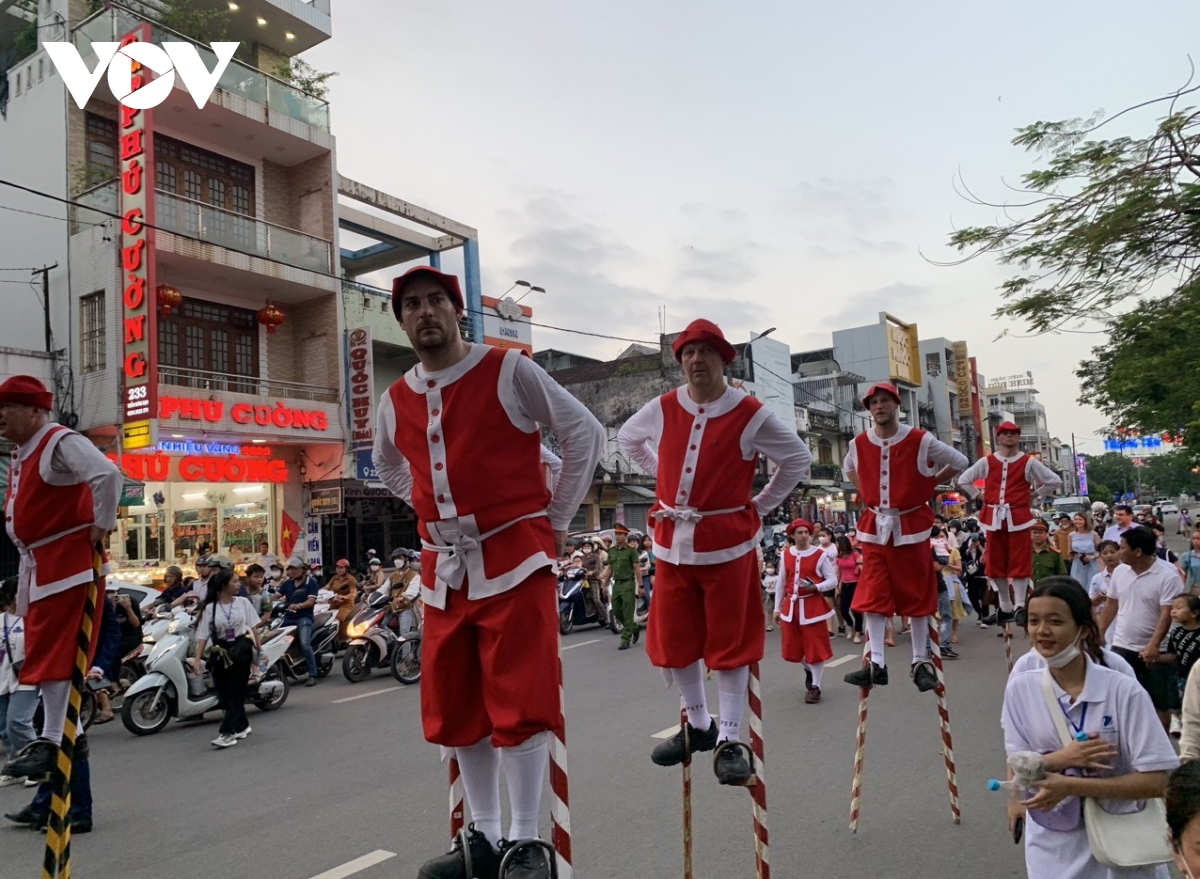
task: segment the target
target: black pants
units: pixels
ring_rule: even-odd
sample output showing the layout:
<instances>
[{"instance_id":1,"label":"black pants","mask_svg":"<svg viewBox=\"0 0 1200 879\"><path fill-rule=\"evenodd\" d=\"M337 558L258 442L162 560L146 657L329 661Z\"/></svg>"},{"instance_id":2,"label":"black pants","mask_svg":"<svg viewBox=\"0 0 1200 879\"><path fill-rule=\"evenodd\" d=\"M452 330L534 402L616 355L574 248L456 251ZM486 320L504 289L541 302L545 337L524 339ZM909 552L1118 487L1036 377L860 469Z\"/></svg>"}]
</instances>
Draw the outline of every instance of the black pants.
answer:
<instances>
[{"instance_id":1,"label":"black pants","mask_svg":"<svg viewBox=\"0 0 1200 879\"><path fill-rule=\"evenodd\" d=\"M214 662L212 668L214 683L218 692L219 704L224 712L224 718L219 730L221 735L231 735L244 731L249 725L245 710L245 702L250 672L252 654L252 650L232 650L233 663L226 667L219 661Z\"/></svg>"},{"instance_id":2,"label":"black pants","mask_svg":"<svg viewBox=\"0 0 1200 879\"><path fill-rule=\"evenodd\" d=\"M967 593L969 601L982 621L987 614L987 606L986 597L988 586L987 579L982 577L972 577L967 580Z\"/></svg>"},{"instance_id":3,"label":"black pants","mask_svg":"<svg viewBox=\"0 0 1200 879\"><path fill-rule=\"evenodd\" d=\"M863 615L858 612L852 612L851 607L856 590L857 582L843 583L840 588L840 608L843 620L849 624L853 617L853 629L856 634L863 634Z\"/></svg>"}]
</instances>

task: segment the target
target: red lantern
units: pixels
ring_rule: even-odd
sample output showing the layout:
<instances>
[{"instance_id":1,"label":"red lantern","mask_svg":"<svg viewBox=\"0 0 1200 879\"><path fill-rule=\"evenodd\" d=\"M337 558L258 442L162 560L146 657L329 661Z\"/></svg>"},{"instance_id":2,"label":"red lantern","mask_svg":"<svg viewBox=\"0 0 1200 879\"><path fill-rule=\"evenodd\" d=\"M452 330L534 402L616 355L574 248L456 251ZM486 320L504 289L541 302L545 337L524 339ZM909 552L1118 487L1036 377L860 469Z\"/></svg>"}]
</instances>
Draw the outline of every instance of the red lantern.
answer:
<instances>
[{"instance_id":1,"label":"red lantern","mask_svg":"<svg viewBox=\"0 0 1200 879\"><path fill-rule=\"evenodd\" d=\"M177 309L182 305L184 298L181 292L175 288L165 284L158 286L156 290L157 302L163 315L170 315L173 309Z\"/></svg>"},{"instance_id":2,"label":"red lantern","mask_svg":"<svg viewBox=\"0 0 1200 879\"><path fill-rule=\"evenodd\" d=\"M285 314L276 306L268 300L268 304L257 312L257 319L259 323L267 326L267 330L268 334L274 334L276 327L284 322L285 318Z\"/></svg>"}]
</instances>

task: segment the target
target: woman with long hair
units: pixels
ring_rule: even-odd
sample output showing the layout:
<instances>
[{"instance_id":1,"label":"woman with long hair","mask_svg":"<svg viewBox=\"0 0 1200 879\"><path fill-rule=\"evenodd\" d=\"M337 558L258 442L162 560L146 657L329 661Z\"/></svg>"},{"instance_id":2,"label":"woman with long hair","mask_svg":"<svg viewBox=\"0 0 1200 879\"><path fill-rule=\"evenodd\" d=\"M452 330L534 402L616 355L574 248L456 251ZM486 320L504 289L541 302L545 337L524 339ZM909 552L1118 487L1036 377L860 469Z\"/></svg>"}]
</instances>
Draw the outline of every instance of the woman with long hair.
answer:
<instances>
[{"instance_id":1,"label":"woman with long hair","mask_svg":"<svg viewBox=\"0 0 1200 879\"><path fill-rule=\"evenodd\" d=\"M838 576L837 594L842 618L853 627L853 644L861 644L863 633L863 617L861 613L852 611L851 607L862 568L862 554L854 548L846 535L839 535L836 539L837 554L835 564Z\"/></svg>"},{"instance_id":2,"label":"woman with long hair","mask_svg":"<svg viewBox=\"0 0 1200 879\"><path fill-rule=\"evenodd\" d=\"M1043 755L1045 777L1033 783L1029 797L1009 800L1009 828L1026 812L1025 868L1032 879L1167 879L1166 865L1119 869L1106 866L1093 856L1083 818L1082 798L1096 798L1102 809L1113 814L1139 811L1139 801L1163 796L1168 774L1179 762L1146 691L1132 677L1105 666L1102 644L1086 590L1068 576L1045 577L1027 601L1027 630L1034 650L1041 656L1045 666L1013 671L1006 688L1002 719L1007 754L1030 751ZM1056 717L1064 718L1072 736L1087 735L1066 745Z\"/></svg>"},{"instance_id":3,"label":"woman with long hair","mask_svg":"<svg viewBox=\"0 0 1200 879\"><path fill-rule=\"evenodd\" d=\"M1070 535L1070 576L1077 582L1087 587L1100 569L1099 549L1100 537L1094 530L1090 516L1087 512L1081 511L1074 514L1072 521L1073 529Z\"/></svg>"},{"instance_id":4,"label":"woman with long hair","mask_svg":"<svg viewBox=\"0 0 1200 879\"><path fill-rule=\"evenodd\" d=\"M231 569L221 568L212 575L207 584L207 594L201 606L197 624L196 653L193 662L193 672L199 675L206 645L211 641L212 647L208 663L224 714L218 737L211 743L217 748L227 748L250 734L251 728L245 713L245 698L252 665L260 647L256 627L259 617L249 599L238 596L239 583Z\"/></svg>"}]
</instances>

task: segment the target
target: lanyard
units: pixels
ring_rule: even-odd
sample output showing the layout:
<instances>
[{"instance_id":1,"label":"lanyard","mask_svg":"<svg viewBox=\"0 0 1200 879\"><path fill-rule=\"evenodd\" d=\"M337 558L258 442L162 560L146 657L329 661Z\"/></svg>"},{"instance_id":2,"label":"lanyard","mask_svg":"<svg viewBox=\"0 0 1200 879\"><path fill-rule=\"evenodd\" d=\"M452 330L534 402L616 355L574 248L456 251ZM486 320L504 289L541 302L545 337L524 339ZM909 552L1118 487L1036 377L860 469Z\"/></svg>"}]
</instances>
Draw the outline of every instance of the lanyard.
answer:
<instances>
[{"instance_id":1,"label":"lanyard","mask_svg":"<svg viewBox=\"0 0 1200 879\"><path fill-rule=\"evenodd\" d=\"M235 603L231 601L228 607L228 610L225 611L225 620L227 628L232 626L232 610ZM217 607L222 607L219 603Z\"/></svg>"},{"instance_id":2,"label":"lanyard","mask_svg":"<svg viewBox=\"0 0 1200 879\"><path fill-rule=\"evenodd\" d=\"M1083 703L1083 709L1081 713L1081 718L1079 724L1075 724L1070 718L1066 708L1064 708L1060 700L1059 706L1066 720L1077 734L1083 733L1086 722L1088 703Z\"/></svg>"}]
</instances>

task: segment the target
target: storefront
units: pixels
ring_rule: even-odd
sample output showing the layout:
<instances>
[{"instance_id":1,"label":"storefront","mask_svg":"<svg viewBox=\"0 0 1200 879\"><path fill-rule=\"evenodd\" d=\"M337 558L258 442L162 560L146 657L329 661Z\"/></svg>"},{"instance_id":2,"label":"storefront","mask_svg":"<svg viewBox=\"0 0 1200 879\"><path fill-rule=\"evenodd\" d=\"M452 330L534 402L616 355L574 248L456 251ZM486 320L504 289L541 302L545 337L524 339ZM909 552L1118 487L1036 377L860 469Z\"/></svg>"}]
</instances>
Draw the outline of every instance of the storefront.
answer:
<instances>
[{"instance_id":1,"label":"storefront","mask_svg":"<svg viewBox=\"0 0 1200 879\"><path fill-rule=\"evenodd\" d=\"M328 566L338 558L347 558L355 569L365 568L368 550L374 550L382 556L386 564L392 551L399 547L415 549L420 546L415 512L383 485L347 479L316 482L309 487L308 508L309 521L319 520L320 538L324 563Z\"/></svg>"}]
</instances>

